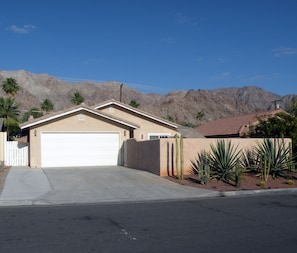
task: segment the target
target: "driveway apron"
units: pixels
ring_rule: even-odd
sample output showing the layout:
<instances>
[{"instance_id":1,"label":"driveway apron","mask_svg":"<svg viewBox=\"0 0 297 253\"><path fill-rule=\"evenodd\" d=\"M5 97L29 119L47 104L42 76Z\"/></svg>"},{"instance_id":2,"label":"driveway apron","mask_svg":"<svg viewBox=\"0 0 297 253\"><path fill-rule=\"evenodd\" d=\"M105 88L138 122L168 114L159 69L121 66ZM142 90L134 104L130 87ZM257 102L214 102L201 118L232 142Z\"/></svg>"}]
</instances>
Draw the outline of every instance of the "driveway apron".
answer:
<instances>
[{"instance_id":1,"label":"driveway apron","mask_svg":"<svg viewBox=\"0 0 297 253\"><path fill-rule=\"evenodd\" d=\"M52 189L47 177L44 172L40 169L33 169L26 167L12 167L9 171L5 183L4 187L0 196L0 205L6 203L25 204L28 200L30 204L30 201L39 197L53 190Z\"/></svg>"},{"instance_id":2,"label":"driveway apron","mask_svg":"<svg viewBox=\"0 0 297 253\"><path fill-rule=\"evenodd\" d=\"M33 169L28 168L18 169L12 168L8 176L8 180L0 197L0 205L4 200L9 201L9 200L17 202L19 195L19 200L23 200L22 204L26 199L29 203L37 205L60 204L97 203L136 201L161 200L187 199L192 198L216 196L217 192L180 185L145 171L141 171L119 166L105 166L103 167L88 167L66 168L55 168ZM39 171L38 177L28 180L29 176L27 170L34 175L35 171ZM12 196L8 194L14 186L21 182L22 187L16 187ZM24 180L17 179L15 178L25 176L29 182L24 183ZM22 195L21 190L24 192L30 192L33 194ZM17 173L18 170L22 170L22 173ZM36 186L35 190L31 189Z\"/></svg>"}]
</instances>

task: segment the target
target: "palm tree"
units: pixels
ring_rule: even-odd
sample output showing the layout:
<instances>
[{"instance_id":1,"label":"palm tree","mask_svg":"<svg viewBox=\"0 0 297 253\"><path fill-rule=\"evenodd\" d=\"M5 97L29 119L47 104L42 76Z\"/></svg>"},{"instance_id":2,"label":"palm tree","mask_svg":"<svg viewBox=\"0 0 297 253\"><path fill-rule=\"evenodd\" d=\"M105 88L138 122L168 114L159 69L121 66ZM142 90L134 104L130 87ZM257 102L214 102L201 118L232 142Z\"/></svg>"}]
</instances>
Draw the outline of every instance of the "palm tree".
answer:
<instances>
[{"instance_id":1,"label":"palm tree","mask_svg":"<svg viewBox=\"0 0 297 253\"><path fill-rule=\"evenodd\" d=\"M129 105L133 107L137 108L141 105L134 99L130 101Z\"/></svg>"},{"instance_id":2,"label":"palm tree","mask_svg":"<svg viewBox=\"0 0 297 253\"><path fill-rule=\"evenodd\" d=\"M19 111L19 105L14 103L14 99L13 99L10 97L5 98L1 97L0 100L0 118L3 118L4 128L4 129L7 133L7 137L9 138L9 128L12 127L18 127L18 117L20 112Z\"/></svg>"},{"instance_id":3,"label":"palm tree","mask_svg":"<svg viewBox=\"0 0 297 253\"><path fill-rule=\"evenodd\" d=\"M41 111L40 110L40 109L36 107L32 107L29 111L27 111L23 114L22 121L23 122L29 121L28 120L30 116L34 116L32 117L35 119L43 116L43 112Z\"/></svg>"},{"instance_id":4,"label":"palm tree","mask_svg":"<svg viewBox=\"0 0 297 253\"><path fill-rule=\"evenodd\" d=\"M204 117L204 112L203 111L199 111L196 116L197 119L200 120Z\"/></svg>"},{"instance_id":5,"label":"palm tree","mask_svg":"<svg viewBox=\"0 0 297 253\"><path fill-rule=\"evenodd\" d=\"M17 92L19 90L19 86L17 82L14 78L7 78L2 84L2 88L5 93L10 96L14 96Z\"/></svg>"},{"instance_id":6,"label":"palm tree","mask_svg":"<svg viewBox=\"0 0 297 253\"><path fill-rule=\"evenodd\" d=\"M54 106L51 100L47 98L45 99L44 99L40 106L41 106L41 109L46 112L52 111L54 108Z\"/></svg>"},{"instance_id":7,"label":"palm tree","mask_svg":"<svg viewBox=\"0 0 297 253\"><path fill-rule=\"evenodd\" d=\"M72 98L71 97L71 102L76 105L78 105L84 102L84 98L79 92L75 92Z\"/></svg>"}]
</instances>

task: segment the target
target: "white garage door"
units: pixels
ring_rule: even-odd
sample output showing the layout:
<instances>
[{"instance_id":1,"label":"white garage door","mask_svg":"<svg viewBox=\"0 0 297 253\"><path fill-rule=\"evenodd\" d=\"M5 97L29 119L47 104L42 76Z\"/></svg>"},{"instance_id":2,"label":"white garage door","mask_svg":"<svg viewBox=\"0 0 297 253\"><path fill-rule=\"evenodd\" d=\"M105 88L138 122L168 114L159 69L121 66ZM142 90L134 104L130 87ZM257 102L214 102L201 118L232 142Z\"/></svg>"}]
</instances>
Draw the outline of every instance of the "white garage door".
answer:
<instances>
[{"instance_id":1,"label":"white garage door","mask_svg":"<svg viewBox=\"0 0 297 253\"><path fill-rule=\"evenodd\" d=\"M83 132L46 132L41 134L41 163L42 167L57 167L80 166L116 165L118 164L119 144L119 133Z\"/></svg>"}]
</instances>

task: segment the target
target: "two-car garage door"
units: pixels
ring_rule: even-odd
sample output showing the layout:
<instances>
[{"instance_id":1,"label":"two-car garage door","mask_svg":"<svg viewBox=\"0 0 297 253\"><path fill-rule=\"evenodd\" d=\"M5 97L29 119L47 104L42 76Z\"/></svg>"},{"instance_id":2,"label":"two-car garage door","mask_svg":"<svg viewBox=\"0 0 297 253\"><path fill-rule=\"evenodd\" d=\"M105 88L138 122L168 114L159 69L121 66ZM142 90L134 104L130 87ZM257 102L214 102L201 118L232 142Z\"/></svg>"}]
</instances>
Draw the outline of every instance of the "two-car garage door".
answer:
<instances>
[{"instance_id":1,"label":"two-car garage door","mask_svg":"<svg viewBox=\"0 0 297 253\"><path fill-rule=\"evenodd\" d=\"M111 132L43 132L41 135L41 163L42 167L58 167L79 166L118 165L119 146L119 133Z\"/></svg>"}]
</instances>

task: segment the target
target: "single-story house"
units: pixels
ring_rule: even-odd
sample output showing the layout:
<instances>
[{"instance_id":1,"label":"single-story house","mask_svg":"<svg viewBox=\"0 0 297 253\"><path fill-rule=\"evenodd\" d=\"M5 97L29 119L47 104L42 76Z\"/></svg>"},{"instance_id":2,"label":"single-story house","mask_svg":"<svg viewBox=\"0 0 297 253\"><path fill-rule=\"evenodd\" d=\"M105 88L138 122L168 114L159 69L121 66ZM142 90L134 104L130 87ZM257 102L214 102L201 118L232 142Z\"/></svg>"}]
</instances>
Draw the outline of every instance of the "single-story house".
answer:
<instances>
[{"instance_id":1,"label":"single-story house","mask_svg":"<svg viewBox=\"0 0 297 253\"><path fill-rule=\"evenodd\" d=\"M115 100L109 100L92 107L90 107L82 104L62 111L49 114L37 119L30 120L21 125L21 129L24 135L28 136L29 148L29 163L30 167L56 167L79 166L121 165L125 165L126 155L125 141L132 138L138 141L143 141L152 139L173 137L177 134L180 135L177 124L160 118Z\"/></svg>"},{"instance_id":2,"label":"single-story house","mask_svg":"<svg viewBox=\"0 0 297 253\"><path fill-rule=\"evenodd\" d=\"M201 134L207 138L232 138L245 137L248 132L249 132L250 126L255 125L259 123L259 119L257 118L268 117L273 116L278 113L286 113L283 109L279 109L274 110L262 112L250 114L238 116L223 118L216 120L207 123L197 127L196 130Z\"/></svg>"}]
</instances>

